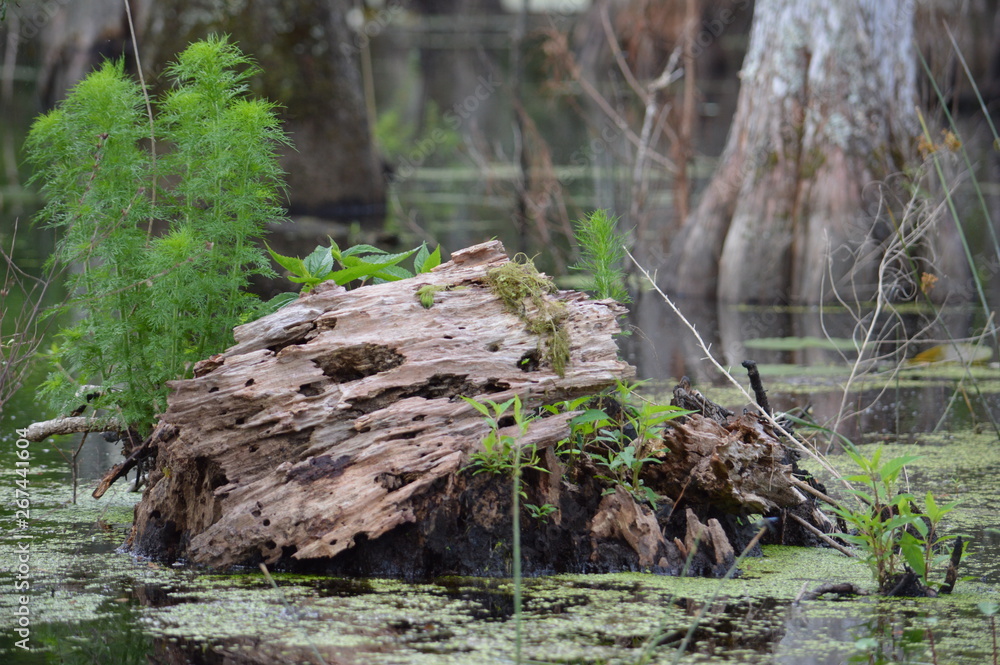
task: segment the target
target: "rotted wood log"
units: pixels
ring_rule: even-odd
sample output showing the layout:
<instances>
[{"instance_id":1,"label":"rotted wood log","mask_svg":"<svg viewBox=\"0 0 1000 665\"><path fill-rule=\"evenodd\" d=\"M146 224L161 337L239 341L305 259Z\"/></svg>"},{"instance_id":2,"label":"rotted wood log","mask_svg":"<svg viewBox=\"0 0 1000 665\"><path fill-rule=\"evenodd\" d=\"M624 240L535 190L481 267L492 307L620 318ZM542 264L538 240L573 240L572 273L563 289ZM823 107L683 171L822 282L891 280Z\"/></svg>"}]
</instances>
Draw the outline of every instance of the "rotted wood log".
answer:
<instances>
[{"instance_id":1,"label":"rotted wood log","mask_svg":"<svg viewBox=\"0 0 1000 665\"><path fill-rule=\"evenodd\" d=\"M784 445L772 435L757 415L748 413L729 418L725 425L700 414L693 414L666 430L663 441L664 449L656 455L661 463L647 468L647 484L658 492L690 504L711 506L718 510L734 513L766 513L775 509L796 506L806 501L806 497L796 488L792 465L781 463L787 454Z\"/></svg>"},{"instance_id":2,"label":"rotted wood log","mask_svg":"<svg viewBox=\"0 0 1000 665\"><path fill-rule=\"evenodd\" d=\"M509 261L500 242L490 242L455 253L451 261L415 278L354 289L322 285L276 313L235 329L236 346L197 365L193 379L176 382L153 438L158 440L155 466L138 507L130 542L135 552L162 558L184 557L193 562L219 568L256 561L327 560L412 524L427 525L444 519L438 507L458 505L458 494L474 482L460 472L489 430L481 415L460 396L502 401L518 395L528 412L546 403L594 393L632 376L635 369L619 359L614 337L622 307L610 301L595 301L573 291L543 294L544 301L563 303L558 323L570 344L566 367L554 368L546 359L546 340L526 326L524 313L512 314L487 284L487 273ZM544 451L566 436L568 414L536 420L524 441ZM430 309L422 305L417 292L428 285L434 298ZM528 315L536 305L529 299L522 304Z\"/></svg>"},{"instance_id":3,"label":"rotted wood log","mask_svg":"<svg viewBox=\"0 0 1000 665\"><path fill-rule=\"evenodd\" d=\"M143 452L155 461L129 539L134 552L162 559L180 558L217 568L261 562L326 573L420 577L447 574L510 574L511 492L510 477L469 472L489 425L462 397L501 402L518 395L527 414L543 405L598 392L635 373L619 356L614 338L621 306L573 292L552 290L506 303L488 284L496 269L512 265L498 241L456 252L451 261L415 278L350 290L323 284L276 313L236 329L234 347L197 365L194 379L173 382L167 408ZM568 437L571 412L537 418L522 437L511 419L500 419L501 431L536 449L539 470L525 470L523 506L548 507L545 515L521 513L524 573L648 570L678 574L692 549L691 574L723 575L756 532L742 517L803 504L784 446L754 414L736 416L682 385L676 393L712 416L694 414L669 426L642 478L667 501L653 505L605 479L607 471L586 455L559 457L555 444ZM569 354L556 364L553 350L558 340Z\"/></svg>"}]
</instances>

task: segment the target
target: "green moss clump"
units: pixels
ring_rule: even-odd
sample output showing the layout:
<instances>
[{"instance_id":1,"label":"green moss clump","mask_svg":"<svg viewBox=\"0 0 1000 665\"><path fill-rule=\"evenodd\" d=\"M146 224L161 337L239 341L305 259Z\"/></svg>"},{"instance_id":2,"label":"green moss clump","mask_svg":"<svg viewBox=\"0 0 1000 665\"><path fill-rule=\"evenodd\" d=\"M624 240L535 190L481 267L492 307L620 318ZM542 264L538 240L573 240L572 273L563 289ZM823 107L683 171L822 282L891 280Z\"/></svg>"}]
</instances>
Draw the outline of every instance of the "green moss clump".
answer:
<instances>
[{"instance_id":1,"label":"green moss clump","mask_svg":"<svg viewBox=\"0 0 1000 665\"><path fill-rule=\"evenodd\" d=\"M552 280L538 272L532 261L523 254L518 254L510 261L489 271L486 280L494 294L503 302L506 309L524 322L528 331L541 337L539 348L540 356L549 363L560 378L564 376L569 357L570 342L568 333L563 324L568 315L565 303L545 298L547 294L554 294L558 289ZM526 301L530 302L531 308L527 306Z\"/></svg>"},{"instance_id":2,"label":"green moss clump","mask_svg":"<svg viewBox=\"0 0 1000 665\"><path fill-rule=\"evenodd\" d=\"M416 295L422 306L426 309L430 309L434 303L434 295L439 292L449 290L453 287L449 285L425 285L416 290Z\"/></svg>"}]
</instances>

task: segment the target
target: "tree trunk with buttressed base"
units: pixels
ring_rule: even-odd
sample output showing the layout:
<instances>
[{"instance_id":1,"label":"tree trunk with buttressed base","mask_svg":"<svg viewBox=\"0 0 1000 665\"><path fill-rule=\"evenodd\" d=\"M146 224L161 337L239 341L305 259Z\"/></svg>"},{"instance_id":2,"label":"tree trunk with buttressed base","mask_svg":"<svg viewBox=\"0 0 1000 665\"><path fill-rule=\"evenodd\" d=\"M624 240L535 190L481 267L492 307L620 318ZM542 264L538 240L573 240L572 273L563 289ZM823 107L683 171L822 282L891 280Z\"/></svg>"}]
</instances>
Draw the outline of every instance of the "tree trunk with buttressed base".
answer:
<instances>
[{"instance_id":1,"label":"tree trunk with buttressed base","mask_svg":"<svg viewBox=\"0 0 1000 665\"><path fill-rule=\"evenodd\" d=\"M870 297L876 281L880 240L892 232L892 221L879 204L877 182L903 169L913 155L920 129L915 109L917 56L913 32L913 3L902 0L850 0L845 2L761 0L756 3L749 47L741 74L742 83L736 112L720 163L697 207L672 245L669 263L673 292L731 303L814 303L832 297L832 288L848 289L851 296ZM950 243L948 228L931 243Z\"/></svg>"}]
</instances>

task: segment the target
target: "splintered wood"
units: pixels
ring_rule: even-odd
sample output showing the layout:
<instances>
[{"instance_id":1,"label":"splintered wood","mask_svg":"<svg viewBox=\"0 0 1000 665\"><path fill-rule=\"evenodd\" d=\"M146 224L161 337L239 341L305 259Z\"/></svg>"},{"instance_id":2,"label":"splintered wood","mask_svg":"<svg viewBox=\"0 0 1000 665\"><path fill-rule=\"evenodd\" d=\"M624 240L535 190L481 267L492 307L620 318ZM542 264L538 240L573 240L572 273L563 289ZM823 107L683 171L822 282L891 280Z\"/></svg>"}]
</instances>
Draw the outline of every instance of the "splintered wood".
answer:
<instances>
[{"instance_id":1,"label":"splintered wood","mask_svg":"<svg viewBox=\"0 0 1000 665\"><path fill-rule=\"evenodd\" d=\"M235 329L235 346L196 365L194 379L173 382L166 413L141 451L156 460L129 539L134 552L164 559L180 558L217 568L263 561L339 574L425 577L446 574L509 574L512 495L510 476L466 471L490 426L462 397L501 402L518 395L525 413L536 414L540 406L599 392L635 374L619 357L615 339L622 307L568 290L522 298L523 311L511 311L489 286L488 273L509 261L500 243L491 241L456 253L451 261L414 278L351 290L325 283L274 314ZM511 418L500 420L501 431L536 447L537 463L522 476L523 506L548 507L544 517L521 512L522 553L525 573L648 570L671 574L723 575L756 531L744 518L751 514L795 514L824 532L830 529L817 520L786 449L755 413L733 414L680 382L674 401L698 412L671 422L652 449L657 461L642 467L643 485L660 497L655 506L614 482L598 458L555 447L570 436L570 412L538 417L522 437ZM570 344L565 370L557 373L547 358L552 336L532 316L543 309L558 312L559 339ZM782 539L796 525L781 518Z\"/></svg>"},{"instance_id":2,"label":"splintered wood","mask_svg":"<svg viewBox=\"0 0 1000 665\"><path fill-rule=\"evenodd\" d=\"M236 346L197 365L193 379L176 382L157 431L160 440L150 486L138 507L131 539L135 551L160 556L181 556L197 563L221 568L250 561L334 557L363 539L371 541L403 524L427 519L433 493L445 492L488 430L485 421L460 396L503 401L518 394L526 409L599 391L635 374L633 368L619 359L614 337L621 306L566 290L546 296L565 303L571 357L561 377L539 355L540 340L518 316L507 312L485 282L488 270L509 261L500 242L489 242L454 254L452 261L410 279L349 290L324 284L274 314L235 329ZM566 436L566 415L538 420L528 437L544 450ZM431 308L422 307L416 291L429 284L436 287Z\"/></svg>"}]
</instances>

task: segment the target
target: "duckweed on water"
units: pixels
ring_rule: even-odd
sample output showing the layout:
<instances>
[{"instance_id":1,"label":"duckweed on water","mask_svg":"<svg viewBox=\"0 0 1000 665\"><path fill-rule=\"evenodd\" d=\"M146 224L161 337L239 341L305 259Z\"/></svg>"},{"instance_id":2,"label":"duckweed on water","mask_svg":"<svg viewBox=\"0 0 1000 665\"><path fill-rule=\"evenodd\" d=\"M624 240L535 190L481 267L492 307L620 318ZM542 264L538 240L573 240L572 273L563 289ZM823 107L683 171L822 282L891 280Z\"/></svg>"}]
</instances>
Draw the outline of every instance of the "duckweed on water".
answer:
<instances>
[{"instance_id":1,"label":"duckweed on water","mask_svg":"<svg viewBox=\"0 0 1000 665\"><path fill-rule=\"evenodd\" d=\"M497 662L513 658L512 586L508 579L447 578L426 583L273 574L292 613L257 570L224 575L142 561L115 551L125 538L137 496L116 485L100 502L91 500L84 489L78 506L68 505L69 492L61 475L47 474L32 487L32 655L21 654L9 639L0 641L0 660L6 663L65 662L147 663L147 654L177 662L231 659L239 663L314 662L314 645L329 662L438 665ZM873 589L866 567L832 550L768 546L764 557L744 560L742 577L727 582L699 629L684 663L846 663L853 654L866 659L872 649L894 654L900 663L930 663L927 629L933 631L939 663L978 665L992 659L989 625L976 606L997 596L1000 581L1000 503L992 486L1000 467L1000 448L993 433L916 434L911 445L887 444L886 455L923 454L908 470L913 491L963 499L947 526L972 533L976 540L962 570L980 579L960 582L952 596L933 599L829 598L792 604L799 591L827 582L850 582ZM652 663L670 663L677 641L719 584L718 580L669 578L640 574L558 576L525 580L525 656L542 662L635 664L644 643L655 634L667 643L655 651ZM10 586L18 531L0 531L0 585ZM0 593L0 635L10 635L16 598ZM712 398L728 405L744 404L743 396L732 399L705 388ZM855 645L862 638L875 641L863 650ZM841 466L848 460L833 456L830 461Z\"/></svg>"},{"instance_id":2,"label":"duckweed on water","mask_svg":"<svg viewBox=\"0 0 1000 665\"><path fill-rule=\"evenodd\" d=\"M250 662L310 662L313 644L329 658L343 662L439 664L484 662L512 656L513 628L506 605L511 595L510 581L450 578L423 585L391 580L332 580L328 578L274 574L282 593L295 610L290 615L261 574L199 575L193 571L152 565L112 551L67 555L86 541L84 524L64 531L75 538L56 542L39 553L39 587L49 590L50 600L39 599L37 620L49 636L59 634L59 626L93 626L97 616L115 622L114 631L130 628L133 641L149 640L161 650L188 653L206 649ZM949 662L978 662L973 658L986 652L975 633L974 600L950 599L948 607L912 602L888 605L870 598L845 602L820 600L793 607L790 603L803 584L811 586L829 580L864 582L864 568L833 551L767 546L764 558L747 560L743 577L729 582L697 634L697 650L682 662L769 663L821 653L849 653L854 637L848 633L886 611L895 617L915 616L933 609L947 638L937 644L968 655ZM642 644L654 633L676 640L720 582L716 580L668 578L641 574L557 576L526 581L526 657L546 662L633 663ZM666 662L671 652L660 649L656 662ZM807 640L797 626L803 622L811 627Z\"/></svg>"}]
</instances>

